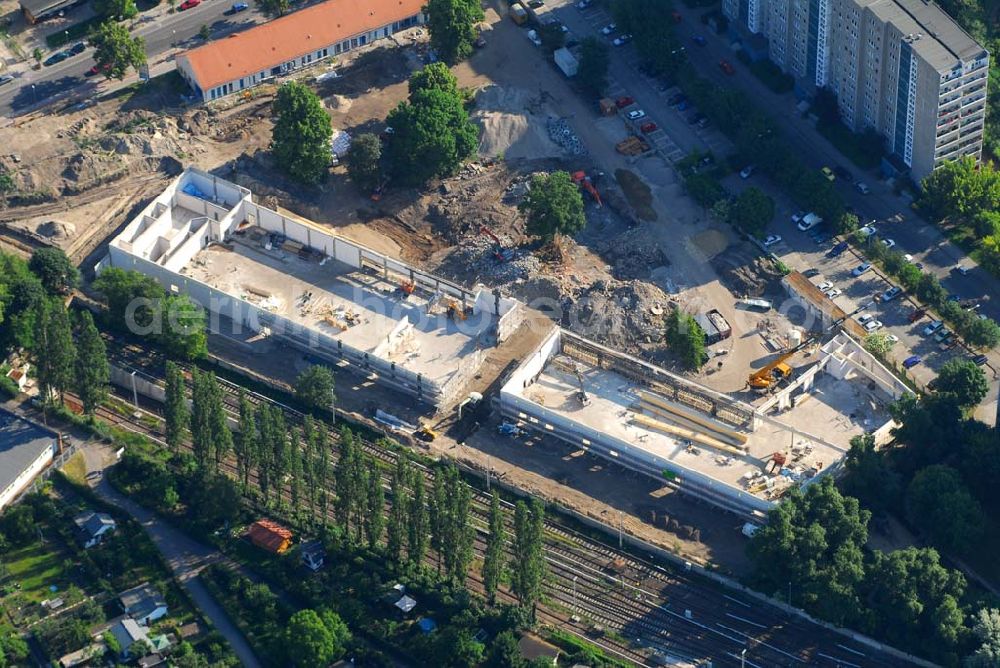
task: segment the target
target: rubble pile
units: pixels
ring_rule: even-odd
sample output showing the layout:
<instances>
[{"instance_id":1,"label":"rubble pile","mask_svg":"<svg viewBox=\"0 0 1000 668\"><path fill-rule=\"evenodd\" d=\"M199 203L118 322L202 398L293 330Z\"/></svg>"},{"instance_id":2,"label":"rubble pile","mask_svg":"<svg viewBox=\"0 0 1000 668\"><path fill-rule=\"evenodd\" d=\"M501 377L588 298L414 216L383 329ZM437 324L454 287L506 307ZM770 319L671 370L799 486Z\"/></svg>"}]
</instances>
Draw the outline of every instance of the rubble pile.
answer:
<instances>
[{"instance_id":1,"label":"rubble pile","mask_svg":"<svg viewBox=\"0 0 1000 668\"><path fill-rule=\"evenodd\" d=\"M507 285L516 282L525 280L539 272L541 265L538 259L527 250L515 248L513 243L504 235L498 235L504 245L501 249L488 237L480 235L466 237L461 240L456 250L450 254L447 260L438 270L450 277L472 278L474 282L480 282L493 286Z\"/></svg>"},{"instance_id":2,"label":"rubble pile","mask_svg":"<svg viewBox=\"0 0 1000 668\"><path fill-rule=\"evenodd\" d=\"M582 143L570 127L566 120L562 118L550 117L547 121L547 128L549 136L554 142L571 155L577 156L586 154L586 149Z\"/></svg>"},{"instance_id":3,"label":"rubble pile","mask_svg":"<svg viewBox=\"0 0 1000 668\"><path fill-rule=\"evenodd\" d=\"M608 347L634 355L641 355L648 347L663 344L665 328L665 316L669 308L669 296L655 285L639 281L618 282L606 281L597 281L575 298L565 298L561 324L574 332L600 342Z\"/></svg>"}]
</instances>

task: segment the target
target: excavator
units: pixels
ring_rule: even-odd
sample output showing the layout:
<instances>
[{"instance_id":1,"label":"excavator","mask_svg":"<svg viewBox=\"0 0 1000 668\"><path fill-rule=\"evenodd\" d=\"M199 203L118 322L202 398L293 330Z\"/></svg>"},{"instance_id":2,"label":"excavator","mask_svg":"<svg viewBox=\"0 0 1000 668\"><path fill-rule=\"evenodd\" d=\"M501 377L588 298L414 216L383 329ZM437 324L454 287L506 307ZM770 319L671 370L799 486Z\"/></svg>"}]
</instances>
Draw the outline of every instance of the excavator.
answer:
<instances>
[{"instance_id":1,"label":"excavator","mask_svg":"<svg viewBox=\"0 0 1000 668\"><path fill-rule=\"evenodd\" d=\"M572 176L572 180L582 188L588 192L595 201L598 207L602 207L603 205L600 195L589 176L587 176L583 170L575 172Z\"/></svg>"},{"instance_id":2,"label":"excavator","mask_svg":"<svg viewBox=\"0 0 1000 668\"><path fill-rule=\"evenodd\" d=\"M751 374L748 379L748 384L751 388L760 392L766 392L770 390L778 383L791 375L793 369L784 362L817 340L816 337L809 337L793 348L780 355L758 371Z\"/></svg>"},{"instance_id":3,"label":"excavator","mask_svg":"<svg viewBox=\"0 0 1000 668\"><path fill-rule=\"evenodd\" d=\"M506 262L513 258L514 254L512 250L503 247L502 242L496 234L485 225L481 225L480 230L480 234L488 237L494 242L495 246L493 250L494 257L500 262Z\"/></svg>"}]
</instances>

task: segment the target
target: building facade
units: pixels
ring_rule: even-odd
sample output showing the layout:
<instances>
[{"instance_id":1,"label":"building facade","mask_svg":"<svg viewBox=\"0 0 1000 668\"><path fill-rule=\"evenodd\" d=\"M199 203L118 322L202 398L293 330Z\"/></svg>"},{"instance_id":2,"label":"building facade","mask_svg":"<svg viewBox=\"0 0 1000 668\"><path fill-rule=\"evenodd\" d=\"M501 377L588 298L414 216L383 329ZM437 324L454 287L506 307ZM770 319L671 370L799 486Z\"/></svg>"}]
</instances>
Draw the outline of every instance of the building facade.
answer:
<instances>
[{"instance_id":1,"label":"building facade","mask_svg":"<svg viewBox=\"0 0 1000 668\"><path fill-rule=\"evenodd\" d=\"M723 11L741 33L764 36L768 41L768 57L807 90L826 87L836 95L842 122L857 133L872 128L885 138L886 147L901 171L908 171L917 182L945 162L966 156L980 160L985 122L989 52L969 36L939 7L923 0L723 0Z\"/></svg>"},{"instance_id":2,"label":"building facade","mask_svg":"<svg viewBox=\"0 0 1000 668\"><path fill-rule=\"evenodd\" d=\"M6 411L0 409L0 510L12 503L53 460L58 452L59 439L57 434Z\"/></svg>"},{"instance_id":3,"label":"building facade","mask_svg":"<svg viewBox=\"0 0 1000 668\"><path fill-rule=\"evenodd\" d=\"M176 59L178 71L193 90L197 98L207 102L243 91L275 78L318 63L423 23L422 0L328 0L328 1L182 53Z\"/></svg>"}]
</instances>

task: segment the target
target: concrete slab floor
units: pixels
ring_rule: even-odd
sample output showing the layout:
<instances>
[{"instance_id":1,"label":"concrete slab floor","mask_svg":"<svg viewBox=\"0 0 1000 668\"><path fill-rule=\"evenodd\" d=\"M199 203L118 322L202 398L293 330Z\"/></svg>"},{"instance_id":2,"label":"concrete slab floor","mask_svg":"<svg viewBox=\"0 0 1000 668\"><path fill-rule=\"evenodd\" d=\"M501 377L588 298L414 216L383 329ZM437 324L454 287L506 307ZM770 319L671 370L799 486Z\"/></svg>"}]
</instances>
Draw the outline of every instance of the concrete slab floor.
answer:
<instances>
[{"instance_id":1,"label":"concrete slab floor","mask_svg":"<svg viewBox=\"0 0 1000 668\"><path fill-rule=\"evenodd\" d=\"M284 316L293 321L357 349L374 353L435 381L442 381L469 363L469 355L490 344L485 340L493 325L493 316L479 313L460 322L451 321L444 311L444 303L437 303L428 314L429 296L415 294L404 300L396 284L357 271L345 264L330 260L322 264L302 259L296 254L277 249L270 251L238 241L230 250L220 245L212 245L200 251L181 272L224 292Z\"/></svg>"}]
</instances>

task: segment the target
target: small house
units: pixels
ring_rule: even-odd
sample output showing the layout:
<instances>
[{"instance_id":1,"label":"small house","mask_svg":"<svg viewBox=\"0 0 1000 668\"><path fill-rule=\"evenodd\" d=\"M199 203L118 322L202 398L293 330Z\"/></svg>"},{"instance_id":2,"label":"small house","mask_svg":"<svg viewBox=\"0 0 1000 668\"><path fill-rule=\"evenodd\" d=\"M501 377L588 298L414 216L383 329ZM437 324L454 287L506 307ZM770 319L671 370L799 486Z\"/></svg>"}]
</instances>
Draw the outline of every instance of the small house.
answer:
<instances>
[{"instance_id":1,"label":"small house","mask_svg":"<svg viewBox=\"0 0 1000 668\"><path fill-rule=\"evenodd\" d=\"M119 594L119 601L124 612L141 625L147 626L152 622L165 616L168 611L166 602L162 594L154 587L147 582Z\"/></svg>"},{"instance_id":2,"label":"small house","mask_svg":"<svg viewBox=\"0 0 1000 668\"><path fill-rule=\"evenodd\" d=\"M313 572L320 570L324 564L326 554L321 541L312 541L301 546L301 553L302 563Z\"/></svg>"},{"instance_id":3,"label":"small house","mask_svg":"<svg viewBox=\"0 0 1000 668\"><path fill-rule=\"evenodd\" d=\"M135 620L129 617L125 617L114 624L110 627L109 631L117 642L120 648L120 658L124 660L129 657L129 650L139 640L149 643L149 639L147 633L146 628Z\"/></svg>"},{"instance_id":4,"label":"small house","mask_svg":"<svg viewBox=\"0 0 1000 668\"><path fill-rule=\"evenodd\" d=\"M249 528L247 536L254 545L269 552L276 554L283 554L291 546L293 534L290 530L268 519L263 519L255 522Z\"/></svg>"},{"instance_id":5,"label":"small house","mask_svg":"<svg viewBox=\"0 0 1000 668\"><path fill-rule=\"evenodd\" d=\"M416 606L416 600L406 595L402 595L393 605L405 615L409 614Z\"/></svg>"},{"instance_id":6,"label":"small house","mask_svg":"<svg viewBox=\"0 0 1000 668\"><path fill-rule=\"evenodd\" d=\"M519 652L524 660L530 663L534 663L536 659L542 659L546 664L557 665L558 658L560 654L560 650L558 648L535 635L526 633L522 635L518 643Z\"/></svg>"},{"instance_id":7,"label":"small house","mask_svg":"<svg viewBox=\"0 0 1000 668\"><path fill-rule=\"evenodd\" d=\"M28 384L28 371L30 367L30 364L26 364L20 368L12 368L7 372L6 376L15 383L21 393L26 391Z\"/></svg>"},{"instance_id":8,"label":"small house","mask_svg":"<svg viewBox=\"0 0 1000 668\"><path fill-rule=\"evenodd\" d=\"M156 667L167 665L166 658L161 654L157 652L154 652L139 659L135 665L139 668L158 668Z\"/></svg>"},{"instance_id":9,"label":"small house","mask_svg":"<svg viewBox=\"0 0 1000 668\"><path fill-rule=\"evenodd\" d=\"M116 530L116 521L108 514L89 511L79 515L74 518L76 540L83 547L88 549L99 544L105 535L112 533Z\"/></svg>"}]
</instances>

